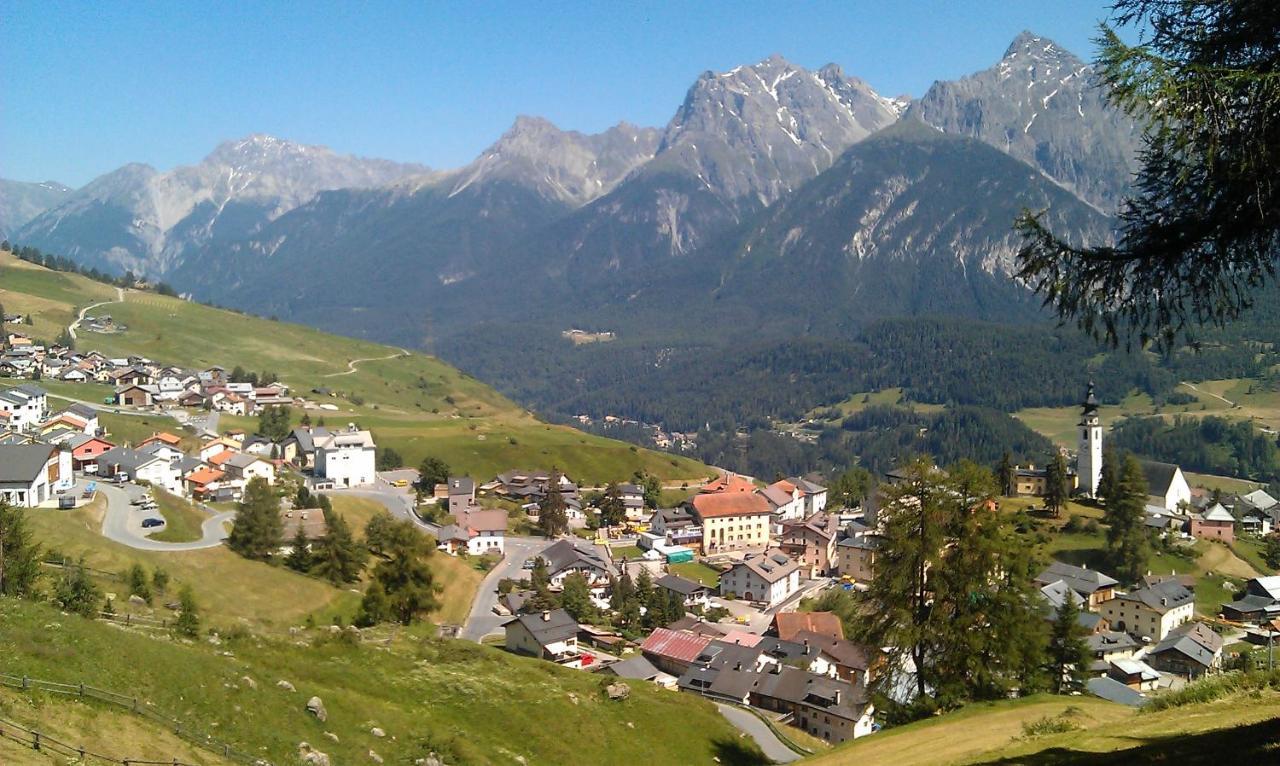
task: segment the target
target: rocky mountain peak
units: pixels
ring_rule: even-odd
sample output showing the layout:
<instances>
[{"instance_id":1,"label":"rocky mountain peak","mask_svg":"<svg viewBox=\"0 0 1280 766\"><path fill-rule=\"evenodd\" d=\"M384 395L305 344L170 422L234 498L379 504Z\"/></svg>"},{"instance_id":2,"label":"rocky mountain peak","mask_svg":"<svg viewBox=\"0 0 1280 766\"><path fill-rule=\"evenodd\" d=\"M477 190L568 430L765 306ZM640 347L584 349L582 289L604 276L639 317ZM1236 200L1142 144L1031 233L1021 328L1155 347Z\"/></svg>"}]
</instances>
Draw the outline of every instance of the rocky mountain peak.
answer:
<instances>
[{"instance_id":1,"label":"rocky mountain peak","mask_svg":"<svg viewBox=\"0 0 1280 766\"><path fill-rule=\"evenodd\" d=\"M914 116L940 130L976 138L1035 167L1102 211L1113 212L1128 190L1139 141L1139 130L1121 111L1110 106L1089 65L1047 37L1024 31L1013 40L1002 58L991 67L958 80L935 82L926 94L909 109Z\"/></svg>"}]
</instances>

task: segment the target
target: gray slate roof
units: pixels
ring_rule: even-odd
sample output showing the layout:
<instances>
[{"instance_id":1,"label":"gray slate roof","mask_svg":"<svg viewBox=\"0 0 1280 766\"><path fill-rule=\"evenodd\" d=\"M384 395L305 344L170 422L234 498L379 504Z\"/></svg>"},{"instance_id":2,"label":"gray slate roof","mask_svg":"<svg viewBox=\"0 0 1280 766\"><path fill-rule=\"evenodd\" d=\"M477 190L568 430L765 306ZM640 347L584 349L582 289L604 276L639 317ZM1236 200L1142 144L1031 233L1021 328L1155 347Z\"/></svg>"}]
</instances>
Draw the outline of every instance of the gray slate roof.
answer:
<instances>
[{"instance_id":1,"label":"gray slate roof","mask_svg":"<svg viewBox=\"0 0 1280 766\"><path fill-rule=\"evenodd\" d=\"M579 629L578 623L563 609L557 609L544 613L537 613L521 615L503 624L509 629L513 623L521 623L542 646L565 640L576 635Z\"/></svg>"},{"instance_id":2,"label":"gray slate roof","mask_svg":"<svg viewBox=\"0 0 1280 766\"><path fill-rule=\"evenodd\" d=\"M1143 460L1141 465L1147 484L1147 491L1149 495L1163 496L1167 494L1179 467L1175 464Z\"/></svg>"},{"instance_id":3,"label":"gray slate roof","mask_svg":"<svg viewBox=\"0 0 1280 766\"><path fill-rule=\"evenodd\" d=\"M1107 677L1091 678L1086 683L1087 690L1092 694L1105 700L1133 707L1139 707L1146 704L1148 700L1144 695L1120 682Z\"/></svg>"},{"instance_id":4,"label":"gray slate roof","mask_svg":"<svg viewBox=\"0 0 1280 766\"><path fill-rule=\"evenodd\" d=\"M24 444L22 445L0 445L0 484L15 484L30 485L44 469L54 451L54 447L44 444Z\"/></svg>"},{"instance_id":5,"label":"gray slate roof","mask_svg":"<svg viewBox=\"0 0 1280 766\"><path fill-rule=\"evenodd\" d=\"M1087 596L1107 587L1113 587L1119 584L1117 580L1101 572L1060 562L1054 561L1041 573L1036 577L1036 581L1043 584L1047 584L1059 580L1063 581L1076 592Z\"/></svg>"}]
</instances>

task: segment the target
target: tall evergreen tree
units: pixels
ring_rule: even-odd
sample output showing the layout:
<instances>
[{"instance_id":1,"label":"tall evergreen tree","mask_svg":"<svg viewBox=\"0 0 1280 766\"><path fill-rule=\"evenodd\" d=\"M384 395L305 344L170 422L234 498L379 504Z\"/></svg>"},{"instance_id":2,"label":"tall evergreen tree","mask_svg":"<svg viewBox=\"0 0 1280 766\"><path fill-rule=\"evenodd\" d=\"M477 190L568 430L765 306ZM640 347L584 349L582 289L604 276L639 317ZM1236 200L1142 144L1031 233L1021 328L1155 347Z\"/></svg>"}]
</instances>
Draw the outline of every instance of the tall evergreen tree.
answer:
<instances>
[{"instance_id":1,"label":"tall evergreen tree","mask_svg":"<svg viewBox=\"0 0 1280 766\"><path fill-rule=\"evenodd\" d=\"M567 506L559 485L559 473L553 473L548 483L546 493L539 504L539 527L544 536L551 538L568 533L569 528L567 514Z\"/></svg>"},{"instance_id":2,"label":"tall evergreen tree","mask_svg":"<svg viewBox=\"0 0 1280 766\"><path fill-rule=\"evenodd\" d=\"M310 544L301 523L298 527L291 543L291 550L285 561L286 567L297 572L306 573L312 568L312 557L310 549Z\"/></svg>"},{"instance_id":3,"label":"tall evergreen tree","mask_svg":"<svg viewBox=\"0 0 1280 766\"><path fill-rule=\"evenodd\" d=\"M585 575L575 572L566 577L563 584L561 595L561 605L577 622L589 622L593 621L597 611L591 600L589 584Z\"/></svg>"},{"instance_id":4,"label":"tall evergreen tree","mask_svg":"<svg viewBox=\"0 0 1280 766\"><path fill-rule=\"evenodd\" d=\"M626 507L622 497L620 489L616 482L610 482L607 487L599 505L602 526L616 526L626 522Z\"/></svg>"},{"instance_id":5,"label":"tall evergreen tree","mask_svg":"<svg viewBox=\"0 0 1280 766\"><path fill-rule=\"evenodd\" d=\"M247 558L259 560L268 560L281 545L283 532L278 500L264 479L257 477L250 480L238 505L235 522L226 543L232 550Z\"/></svg>"},{"instance_id":6,"label":"tall evergreen tree","mask_svg":"<svg viewBox=\"0 0 1280 766\"><path fill-rule=\"evenodd\" d=\"M1055 518L1059 517L1069 497L1068 470L1065 458L1061 452L1055 449L1055 453L1050 459L1046 466L1046 478L1045 503L1046 507Z\"/></svg>"},{"instance_id":7,"label":"tall evergreen tree","mask_svg":"<svg viewBox=\"0 0 1280 766\"><path fill-rule=\"evenodd\" d=\"M940 561L949 496L929 460L919 458L903 467L903 480L885 488L880 510L881 543L876 560L876 574L864 595L868 618L859 631L858 639L873 646L890 647L885 669L878 681L878 690L898 688L906 681L914 685L917 699L925 699L936 678L933 665L937 636L942 626L935 612L929 572ZM908 666L916 669L913 677L903 678Z\"/></svg>"},{"instance_id":8,"label":"tall evergreen tree","mask_svg":"<svg viewBox=\"0 0 1280 766\"><path fill-rule=\"evenodd\" d=\"M405 625L411 624L439 607L438 597L439 589L427 560L435 551L430 538L423 534L408 520L396 521L387 547L386 557L373 568L372 578L385 592L391 619Z\"/></svg>"},{"instance_id":9,"label":"tall evergreen tree","mask_svg":"<svg viewBox=\"0 0 1280 766\"><path fill-rule=\"evenodd\" d=\"M1007 450L1003 452L998 468L997 477L999 484L1001 494L1006 497L1012 497L1015 493L1015 473L1010 454Z\"/></svg>"},{"instance_id":10,"label":"tall evergreen tree","mask_svg":"<svg viewBox=\"0 0 1280 766\"><path fill-rule=\"evenodd\" d=\"M1017 223L1026 238L1019 276L1045 295L1061 317L1074 319L1087 331L1115 342L1124 337L1172 339L1182 330L1204 323L1221 324L1234 318L1252 302L1252 290L1273 278L1280 241L1280 186L1273 182L1280 158L1280 91L1275 82L1280 66L1280 19L1272 2L1117 0L1112 18L1141 31L1131 44L1109 27L1103 27L1097 71L1108 99L1144 124L1144 146L1130 199L1121 206L1116 244L1082 247L1053 236L1034 213L1026 213Z\"/></svg>"},{"instance_id":11,"label":"tall evergreen tree","mask_svg":"<svg viewBox=\"0 0 1280 766\"><path fill-rule=\"evenodd\" d=\"M1108 556L1116 577L1128 584L1136 583L1146 571L1150 550L1150 540L1144 524L1144 510L1147 494L1145 475L1137 458L1132 455L1127 455L1116 487L1105 506L1104 521L1108 526L1106 537Z\"/></svg>"},{"instance_id":12,"label":"tall evergreen tree","mask_svg":"<svg viewBox=\"0 0 1280 766\"><path fill-rule=\"evenodd\" d=\"M40 548L27 524L24 510L0 498L0 595L19 597L31 597L35 595L40 571Z\"/></svg>"},{"instance_id":13,"label":"tall evergreen tree","mask_svg":"<svg viewBox=\"0 0 1280 766\"><path fill-rule=\"evenodd\" d=\"M1052 625L1048 652L1050 663L1049 668L1053 692L1059 695L1080 690L1091 657L1085 642L1086 629L1078 622L1080 609L1069 593L1056 611Z\"/></svg>"},{"instance_id":14,"label":"tall evergreen tree","mask_svg":"<svg viewBox=\"0 0 1280 766\"><path fill-rule=\"evenodd\" d=\"M367 551L356 542L347 523L341 514L331 511L324 511L327 530L325 535L317 541L311 555L313 571L335 585L356 582L359 578L367 558Z\"/></svg>"}]
</instances>

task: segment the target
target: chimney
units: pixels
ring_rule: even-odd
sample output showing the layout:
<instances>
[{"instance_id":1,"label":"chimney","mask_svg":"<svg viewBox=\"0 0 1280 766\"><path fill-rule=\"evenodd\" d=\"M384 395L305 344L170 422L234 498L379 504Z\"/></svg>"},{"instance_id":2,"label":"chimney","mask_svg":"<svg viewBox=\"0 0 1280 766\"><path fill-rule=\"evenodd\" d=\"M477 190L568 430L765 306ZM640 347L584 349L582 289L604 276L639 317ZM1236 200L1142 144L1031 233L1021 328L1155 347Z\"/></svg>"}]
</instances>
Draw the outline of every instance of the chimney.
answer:
<instances>
[{"instance_id":1,"label":"chimney","mask_svg":"<svg viewBox=\"0 0 1280 766\"><path fill-rule=\"evenodd\" d=\"M1161 605L1163 606L1167 606L1168 604L1168 599L1166 598L1161 598Z\"/></svg>"},{"instance_id":2,"label":"chimney","mask_svg":"<svg viewBox=\"0 0 1280 766\"><path fill-rule=\"evenodd\" d=\"M833 693L833 705L839 705L840 703L841 692L839 689L835 689Z\"/></svg>"}]
</instances>

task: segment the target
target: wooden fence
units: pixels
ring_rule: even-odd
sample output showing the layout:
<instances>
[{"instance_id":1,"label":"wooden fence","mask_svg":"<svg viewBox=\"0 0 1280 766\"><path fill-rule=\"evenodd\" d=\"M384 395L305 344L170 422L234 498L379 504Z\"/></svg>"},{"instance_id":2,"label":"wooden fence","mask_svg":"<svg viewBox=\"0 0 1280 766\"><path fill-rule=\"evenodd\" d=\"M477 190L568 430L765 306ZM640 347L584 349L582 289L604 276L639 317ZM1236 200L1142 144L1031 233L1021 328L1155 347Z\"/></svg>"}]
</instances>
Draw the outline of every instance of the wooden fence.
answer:
<instances>
[{"instance_id":1,"label":"wooden fence","mask_svg":"<svg viewBox=\"0 0 1280 766\"><path fill-rule=\"evenodd\" d=\"M135 696L100 689L82 683L68 684L0 673L0 685L23 690L36 690L88 699L93 699L123 708L158 723L179 737L201 748L231 761L249 766L271 766L261 758L237 750L230 745L192 728L173 718L160 713ZM146 764L151 763L173 764L177 761L153 762L134 760L123 761L106 759L108 763ZM34 732L28 732L34 740L35 749L40 749L47 738ZM76 753L80 753L80 748L71 748ZM30 739L25 744L33 744ZM68 747L61 742L59 746Z\"/></svg>"},{"instance_id":2,"label":"wooden fence","mask_svg":"<svg viewBox=\"0 0 1280 766\"><path fill-rule=\"evenodd\" d=\"M34 729L30 729L10 720L0 718L0 738L6 739L37 751L78 760L82 764L94 764L98 763L125 766L193 766L177 759L160 761L131 758L120 758L93 752L81 746L73 746Z\"/></svg>"}]
</instances>

